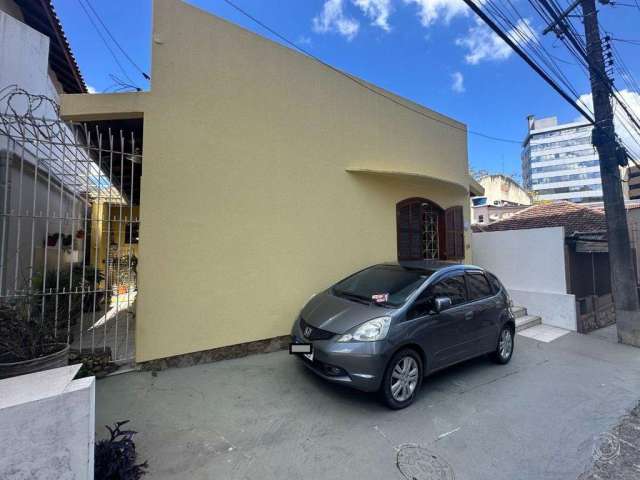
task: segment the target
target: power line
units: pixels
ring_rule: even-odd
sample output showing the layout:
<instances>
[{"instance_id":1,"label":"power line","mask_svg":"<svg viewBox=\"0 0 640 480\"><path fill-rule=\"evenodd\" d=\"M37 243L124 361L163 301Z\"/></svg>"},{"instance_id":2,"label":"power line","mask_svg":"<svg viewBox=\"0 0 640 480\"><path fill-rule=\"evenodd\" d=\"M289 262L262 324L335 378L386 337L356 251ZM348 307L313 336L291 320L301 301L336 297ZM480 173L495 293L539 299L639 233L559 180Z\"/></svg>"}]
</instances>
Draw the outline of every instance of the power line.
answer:
<instances>
[{"instance_id":1,"label":"power line","mask_svg":"<svg viewBox=\"0 0 640 480\"><path fill-rule=\"evenodd\" d=\"M108 35L115 44L116 46L133 66L146 80L150 80L149 75L142 70L134 60L130 57L126 51L120 44L116 39L100 16L91 4L89 0L85 0L86 3L98 20Z\"/></svg>"},{"instance_id":2,"label":"power line","mask_svg":"<svg viewBox=\"0 0 640 480\"><path fill-rule=\"evenodd\" d=\"M538 65L517 45L515 41L504 32L500 28L473 0L463 0L468 7L477 15L513 50L564 99L591 123L594 123L593 116L582 107L572 98Z\"/></svg>"},{"instance_id":3,"label":"power line","mask_svg":"<svg viewBox=\"0 0 640 480\"><path fill-rule=\"evenodd\" d=\"M124 76L132 83L134 83L128 75L122 64L120 62L115 53L98 27L91 16L89 12L83 4L82 0L78 0L78 2L94 29L109 52Z\"/></svg>"},{"instance_id":4,"label":"power line","mask_svg":"<svg viewBox=\"0 0 640 480\"><path fill-rule=\"evenodd\" d=\"M480 132L456 126L437 117L430 115L425 112L412 107L402 102L383 92L372 87L362 80L343 71L329 64L302 47L287 38L230 0L222 0L227 4L234 9L288 45L326 67L339 74L372 93L386 99L399 106L424 117L449 127L491 140L507 143L512 143L520 145L522 142L518 140L507 139L490 135Z\"/></svg>"}]
</instances>

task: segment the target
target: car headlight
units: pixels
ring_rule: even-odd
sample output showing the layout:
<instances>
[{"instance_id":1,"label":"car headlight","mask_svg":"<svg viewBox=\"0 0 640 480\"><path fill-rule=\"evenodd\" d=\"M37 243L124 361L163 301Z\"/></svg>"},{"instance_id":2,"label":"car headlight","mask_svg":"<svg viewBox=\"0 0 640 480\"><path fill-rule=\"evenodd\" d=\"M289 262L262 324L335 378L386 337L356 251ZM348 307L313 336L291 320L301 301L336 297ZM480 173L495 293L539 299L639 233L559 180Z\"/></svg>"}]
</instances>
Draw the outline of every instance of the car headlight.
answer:
<instances>
[{"instance_id":1,"label":"car headlight","mask_svg":"<svg viewBox=\"0 0 640 480\"><path fill-rule=\"evenodd\" d=\"M357 327L353 332L342 335L336 340L339 342L362 341L377 341L385 338L389 329L391 321L391 317L385 316L386 317L381 317L370 320Z\"/></svg>"}]
</instances>

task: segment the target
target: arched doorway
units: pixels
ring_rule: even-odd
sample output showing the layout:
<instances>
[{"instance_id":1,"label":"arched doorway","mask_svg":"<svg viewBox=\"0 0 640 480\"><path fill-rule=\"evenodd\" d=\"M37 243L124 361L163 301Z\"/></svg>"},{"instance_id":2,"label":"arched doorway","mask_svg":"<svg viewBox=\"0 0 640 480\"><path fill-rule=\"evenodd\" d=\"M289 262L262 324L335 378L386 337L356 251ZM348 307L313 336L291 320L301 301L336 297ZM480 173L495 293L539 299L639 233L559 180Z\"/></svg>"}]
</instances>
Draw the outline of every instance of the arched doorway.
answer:
<instances>
[{"instance_id":1,"label":"arched doorway","mask_svg":"<svg viewBox=\"0 0 640 480\"><path fill-rule=\"evenodd\" d=\"M403 200L396 205L397 246L399 261L422 260L464 259L464 230L462 206L456 206L445 210L434 202L425 198L414 197Z\"/></svg>"}]
</instances>

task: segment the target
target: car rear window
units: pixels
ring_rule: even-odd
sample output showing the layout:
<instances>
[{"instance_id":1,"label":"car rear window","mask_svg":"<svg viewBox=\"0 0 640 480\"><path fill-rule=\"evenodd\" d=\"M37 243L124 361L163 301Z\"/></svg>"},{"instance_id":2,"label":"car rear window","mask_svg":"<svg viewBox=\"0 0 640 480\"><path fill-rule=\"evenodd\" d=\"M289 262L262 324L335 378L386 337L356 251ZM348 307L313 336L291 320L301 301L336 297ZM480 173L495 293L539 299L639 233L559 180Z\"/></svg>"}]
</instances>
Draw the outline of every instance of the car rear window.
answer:
<instances>
[{"instance_id":1,"label":"car rear window","mask_svg":"<svg viewBox=\"0 0 640 480\"><path fill-rule=\"evenodd\" d=\"M415 270L392 265L381 265L368 268L349 277L333 286L333 294L340 296L351 297L365 301L394 306L399 306L403 304L411 293L415 291L434 271Z\"/></svg>"},{"instance_id":2,"label":"car rear window","mask_svg":"<svg viewBox=\"0 0 640 480\"><path fill-rule=\"evenodd\" d=\"M487 297L492 295L493 293L492 289L488 281L485 276L481 273L468 273L466 275L469 300L473 300Z\"/></svg>"},{"instance_id":3,"label":"car rear window","mask_svg":"<svg viewBox=\"0 0 640 480\"><path fill-rule=\"evenodd\" d=\"M490 273L487 273L486 275L493 289L493 293L498 293L502 288L502 286L496 276Z\"/></svg>"}]
</instances>

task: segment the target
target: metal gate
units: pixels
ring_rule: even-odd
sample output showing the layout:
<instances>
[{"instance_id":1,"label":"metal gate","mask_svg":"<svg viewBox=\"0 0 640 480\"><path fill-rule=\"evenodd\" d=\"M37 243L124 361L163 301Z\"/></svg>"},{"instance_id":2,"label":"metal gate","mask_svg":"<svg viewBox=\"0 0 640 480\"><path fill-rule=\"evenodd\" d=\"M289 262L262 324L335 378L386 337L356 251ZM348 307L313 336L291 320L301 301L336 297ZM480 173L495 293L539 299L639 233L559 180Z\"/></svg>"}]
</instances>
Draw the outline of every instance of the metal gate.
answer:
<instances>
[{"instance_id":1,"label":"metal gate","mask_svg":"<svg viewBox=\"0 0 640 480\"><path fill-rule=\"evenodd\" d=\"M135 358L135 302L137 294L137 274L139 211L139 180L141 173L141 149L133 132L116 131L103 124L79 124L61 121L57 105L49 98L32 95L13 86L0 91L0 213L1 217L0 248L0 305L21 312L25 321L35 319L52 342L66 343L82 354L106 352L112 362L126 362Z\"/></svg>"}]
</instances>

